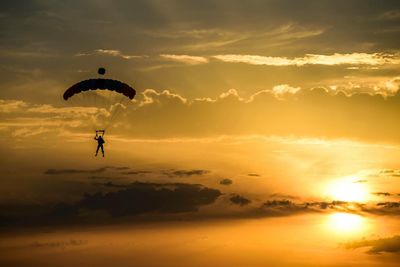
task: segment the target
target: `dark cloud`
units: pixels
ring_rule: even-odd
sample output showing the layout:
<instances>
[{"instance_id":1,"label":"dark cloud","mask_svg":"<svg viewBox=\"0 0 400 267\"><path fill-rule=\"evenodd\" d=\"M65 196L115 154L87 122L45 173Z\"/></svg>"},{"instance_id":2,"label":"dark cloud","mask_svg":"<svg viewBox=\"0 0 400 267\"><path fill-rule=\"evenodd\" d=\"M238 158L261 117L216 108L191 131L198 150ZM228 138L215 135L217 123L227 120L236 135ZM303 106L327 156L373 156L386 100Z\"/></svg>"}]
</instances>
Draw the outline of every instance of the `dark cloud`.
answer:
<instances>
[{"instance_id":1,"label":"dark cloud","mask_svg":"<svg viewBox=\"0 0 400 267\"><path fill-rule=\"evenodd\" d=\"M141 170L130 170L132 171L121 172L121 174L128 175L136 175L151 174L152 172L153 171Z\"/></svg>"},{"instance_id":2,"label":"dark cloud","mask_svg":"<svg viewBox=\"0 0 400 267\"><path fill-rule=\"evenodd\" d=\"M262 209L266 212L270 214L281 215L289 215L304 212L309 212L311 211L308 206L307 204L297 204L289 200L269 200L265 202L264 202L262 206Z\"/></svg>"},{"instance_id":3,"label":"dark cloud","mask_svg":"<svg viewBox=\"0 0 400 267\"><path fill-rule=\"evenodd\" d=\"M400 236L392 236L394 237L387 238L383 238L372 240L364 240L352 242L344 243L344 247L348 249L354 249L366 247L370 247L367 253L371 254L392 253L400 253Z\"/></svg>"},{"instance_id":4,"label":"dark cloud","mask_svg":"<svg viewBox=\"0 0 400 267\"><path fill-rule=\"evenodd\" d=\"M163 171L163 174L169 177L182 177L199 176L205 175L211 172L208 170L196 169L192 169L194 170L169 170Z\"/></svg>"},{"instance_id":5,"label":"dark cloud","mask_svg":"<svg viewBox=\"0 0 400 267\"><path fill-rule=\"evenodd\" d=\"M44 174L51 175L70 174L92 173L102 173L108 170L111 170L122 171L130 169L129 167L121 167L109 166L105 166L107 167L103 167L95 169L90 170L84 169L49 169L44 172Z\"/></svg>"},{"instance_id":6,"label":"dark cloud","mask_svg":"<svg viewBox=\"0 0 400 267\"><path fill-rule=\"evenodd\" d=\"M89 242L86 240L67 240L69 241L65 241L47 242L41 242L37 241L31 244L30 247L39 248L47 248L45 247L54 248L64 248L72 246L80 246L85 245Z\"/></svg>"},{"instance_id":7,"label":"dark cloud","mask_svg":"<svg viewBox=\"0 0 400 267\"><path fill-rule=\"evenodd\" d=\"M400 170L394 169L384 169L386 170L382 170L378 173L381 175L388 176L396 177L400 177Z\"/></svg>"},{"instance_id":8,"label":"dark cloud","mask_svg":"<svg viewBox=\"0 0 400 267\"><path fill-rule=\"evenodd\" d=\"M214 203L221 194L219 190L210 188L197 184L171 183L145 183L137 182L126 185L115 184L111 182L105 183L96 183L95 186L102 186L119 190L108 192L85 193L81 200L71 203L59 203L55 205L40 205L24 206L18 207L14 206L2 207L0 214L1 222L2 226L46 225L63 224L98 223L105 223L114 218L143 215L142 219L150 219L157 215L167 218L175 214L179 214L191 212L197 212L200 207ZM97 217L101 215L101 220Z\"/></svg>"},{"instance_id":9,"label":"dark cloud","mask_svg":"<svg viewBox=\"0 0 400 267\"><path fill-rule=\"evenodd\" d=\"M207 205L212 203L222 194L218 190L190 184L181 184L163 185L143 183L136 182L132 184L124 190L104 194L98 193L92 195L86 194L82 200L77 205L77 207L92 210L105 210L114 217L123 216L134 215L151 212L168 213L191 212L197 211L200 206Z\"/></svg>"},{"instance_id":10,"label":"dark cloud","mask_svg":"<svg viewBox=\"0 0 400 267\"><path fill-rule=\"evenodd\" d=\"M248 199L242 196L238 195L233 195L235 196L230 197L230 201L235 204L237 205L244 206L245 206L251 203L251 200Z\"/></svg>"},{"instance_id":11,"label":"dark cloud","mask_svg":"<svg viewBox=\"0 0 400 267\"><path fill-rule=\"evenodd\" d=\"M376 204L378 205L376 206L382 206L382 207L391 209L392 208L399 208L400 206L400 202L381 202Z\"/></svg>"},{"instance_id":12,"label":"dark cloud","mask_svg":"<svg viewBox=\"0 0 400 267\"><path fill-rule=\"evenodd\" d=\"M369 181L362 179L358 180L357 180L352 183L365 183Z\"/></svg>"},{"instance_id":13,"label":"dark cloud","mask_svg":"<svg viewBox=\"0 0 400 267\"><path fill-rule=\"evenodd\" d=\"M275 194L271 194L270 197L272 198L287 199L298 199L298 197L290 195L279 193L273 193Z\"/></svg>"},{"instance_id":14,"label":"dark cloud","mask_svg":"<svg viewBox=\"0 0 400 267\"><path fill-rule=\"evenodd\" d=\"M97 186L109 187L114 188L125 188L129 187L129 185L117 184L112 183L114 182L109 182L101 183L95 182L97 183L92 183L92 185Z\"/></svg>"},{"instance_id":15,"label":"dark cloud","mask_svg":"<svg viewBox=\"0 0 400 267\"><path fill-rule=\"evenodd\" d=\"M259 174L255 173L249 173L248 176L258 176L256 177L261 176Z\"/></svg>"},{"instance_id":16,"label":"dark cloud","mask_svg":"<svg viewBox=\"0 0 400 267\"><path fill-rule=\"evenodd\" d=\"M388 192L373 192L372 194L379 196L392 196L392 194Z\"/></svg>"},{"instance_id":17,"label":"dark cloud","mask_svg":"<svg viewBox=\"0 0 400 267\"><path fill-rule=\"evenodd\" d=\"M234 182L230 179L226 178L224 179L222 179L219 183L222 185L230 185Z\"/></svg>"}]
</instances>

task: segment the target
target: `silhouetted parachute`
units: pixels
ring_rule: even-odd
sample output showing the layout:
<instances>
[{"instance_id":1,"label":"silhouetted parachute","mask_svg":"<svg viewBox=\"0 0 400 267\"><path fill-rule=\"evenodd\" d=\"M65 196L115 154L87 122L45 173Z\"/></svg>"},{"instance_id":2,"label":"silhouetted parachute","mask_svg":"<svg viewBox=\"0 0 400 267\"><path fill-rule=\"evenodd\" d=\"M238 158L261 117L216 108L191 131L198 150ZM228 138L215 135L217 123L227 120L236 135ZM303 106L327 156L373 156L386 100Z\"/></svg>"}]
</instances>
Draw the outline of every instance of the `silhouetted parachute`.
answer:
<instances>
[{"instance_id":1,"label":"silhouetted parachute","mask_svg":"<svg viewBox=\"0 0 400 267\"><path fill-rule=\"evenodd\" d=\"M94 130L104 130L111 126L116 119L136 95L136 91L132 87L127 84L117 80L98 78L96 79L90 79L79 82L73 85L64 92L63 97L68 103L74 106L87 108L86 110L90 116L89 115L91 124ZM105 68L99 68L98 72L101 76L105 74Z\"/></svg>"},{"instance_id":2,"label":"silhouetted parachute","mask_svg":"<svg viewBox=\"0 0 400 267\"><path fill-rule=\"evenodd\" d=\"M133 88L126 84L116 80L108 79L98 79L91 79L82 81L72 86L66 90L63 96L64 100L67 100L74 95L79 93L83 91L94 90L110 90L124 95L130 99L134 98L137 92Z\"/></svg>"}]
</instances>

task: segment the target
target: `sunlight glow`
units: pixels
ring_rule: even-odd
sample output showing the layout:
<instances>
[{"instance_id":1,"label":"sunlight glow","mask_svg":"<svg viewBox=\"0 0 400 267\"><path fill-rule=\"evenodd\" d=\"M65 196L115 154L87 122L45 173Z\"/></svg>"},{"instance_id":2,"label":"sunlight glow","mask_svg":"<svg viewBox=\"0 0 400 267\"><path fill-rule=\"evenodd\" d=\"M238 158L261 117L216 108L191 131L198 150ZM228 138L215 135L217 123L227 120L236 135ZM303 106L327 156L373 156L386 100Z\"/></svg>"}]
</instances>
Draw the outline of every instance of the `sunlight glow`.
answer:
<instances>
[{"instance_id":1,"label":"sunlight glow","mask_svg":"<svg viewBox=\"0 0 400 267\"><path fill-rule=\"evenodd\" d=\"M359 202L366 201L368 196L368 191L365 183L356 183L357 178L349 178L335 181L327 185L327 191L330 197L334 200L346 201L351 202Z\"/></svg>"},{"instance_id":2,"label":"sunlight glow","mask_svg":"<svg viewBox=\"0 0 400 267\"><path fill-rule=\"evenodd\" d=\"M334 231L336 233L343 233L347 234L351 233L360 232L364 227L365 226L363 217L359 215L346 213L335 213L330 215L328 222L328 226L330 231Z\"/></svg>"}]
</instances>

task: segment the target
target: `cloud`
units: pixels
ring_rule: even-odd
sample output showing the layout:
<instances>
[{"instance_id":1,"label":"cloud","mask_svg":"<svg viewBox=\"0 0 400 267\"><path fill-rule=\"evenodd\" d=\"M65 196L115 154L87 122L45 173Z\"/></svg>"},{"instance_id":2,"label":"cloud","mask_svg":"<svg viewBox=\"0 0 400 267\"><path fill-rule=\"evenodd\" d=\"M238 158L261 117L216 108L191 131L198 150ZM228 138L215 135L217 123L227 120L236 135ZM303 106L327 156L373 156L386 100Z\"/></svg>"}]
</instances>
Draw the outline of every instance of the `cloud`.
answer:
<instances>
[{"instance_id":1,"label":"cloud","mask_svg":"<svg viewBox=\"0 0 400 267\"><path fill-rule=\"evenodd\" d=\"M114 182L108 182L102 183L96 182L91 184L95 186L100 186L114 188L125 188L129 187L129 185L117 184L112 183Z\"/></svg>"},{"instance_id":2,"label":"cloud","mask_svg":"<svg viewBox=\"0 0 400 267\"><path fill-rule=\"evenodd\" d=\"M396 111L400 111L400 94L368 93L345 93L340 90L334 91L324 87L308 89L286 84L279 84L270 89L259 91L247 97L243 97L237 89L231 89L213 98L209 97L190 99L168 90L158 91L154 89L147 89L138 95L135 103L125 110L118 121L122 127L116 127L112 130L118 134L121 140L132 135L137 139L166 138L187 138L225 136L284 136L291 135L299 137L347 138L368 141L398 142L400 136L396 119ZM56 107L51 105L36 105L29 103L3 102L5 111L12 109L16 112L0 113L0 128L8 130L10 138L21 138L29 136L29 131L43 137L52 134L80 133L87 132L87 124L93 120L100 121L104 117L91 114L97 109ZM358 127L354 127L353 121L357 121ZM134 121L130 120L134 116Z\"/></svg>"},{"instance_id":3,"label":"cloud","mask_svg":"<svg viewBox=\"0 0 400 267\"><path fill-rule=\"evenodd\" d=\"M230 201L234 204L241 206L245 206L251 203L251 200L248 199L242 196L238 195L233 195L235 196L230 197Z\"/></svg>"},{"instance_id":4,"label":"cloud","mask_svg":"<svg viewBox=\"0 0 400 267\"><path fill-rule=\"evenodd\" d=\"M88 241L86 240L77 240L71 239L73 240L64 241L46 242L41 242L37 241L31 244L30 247L37 248L46 248L44 247L53 248L64 248L72 246L80 246L88 244Z\"/></svg>"},{"instance_id":5,"label":"cloud","mask_svg":"<svg viewBox=\"0 0 400 267\"><path fill-rule=\"evenodd\" d=\"M209 188L194 184L167 184L145 183L136 182L131 184L124 189L116 192L88 194L85 194L84 198L75 205L75 209L102 210L107 211L111 216L116 217L142 214L151 212L164 213L171 213L194 212L201 206L212 204L221 194L218 190Z\"/></svg>"},{"instance_id":6,"label":"cloud","mask_svg":"<svg viewBox=\"0 0 400 267\"><path fill-rule=\"evenodd\" d=\"M383 169L385 170L381 170L375 175L379 176L383 176L396 177L400 177L400 170L396 169Z\"/></svg>"},{"instance_id":7,"label":"cloud","mask_svg":"<svg viewBox=\"0 0 400 267\"><path fill-rule=\"evenodd\" d=\"M161 92L159 92L153 89L147 89L142 92L143 99L139 102L139 106L143 106L153 104L163 105L172 104L185 104L187 103L187 99L178 94L173 93L168 90L164 90Z\"/></svg>"},{"instance_id":8,"label":"cloud","mask_svg":"<svg viewBox=\"0 0 400 267\"><path fill-rule=\"evenodd\" d=\"M277 85L272 88L272 93L278 98L282 98L283 96L292 94L292 95L297 93L302 89L299 87L293 87L287 84L280 84L282 85Z\"/></svg>"},{"instance_id":9,"label":"cloud","mask_svg":"<svg viewBox=\"0 0 400 267\"><path fill-rule=\"evenodd\" d=\"M255 173L250 173L248 174L246 175L248 176L257 177L261 176L259 174Z\"/></svg>"},{"instance_id":10,"label":"cloud","mask_svg":"<svg viewBox=\"0 0 400 267\"><path fill-rule=\"evenodd\" d=\"M152 172L153 171L141 170L133 170L129 171L121 172L121 174L128 175L136 175L151 174Z\"/></svg>"},{"instance_id":11,"label":"cloud","mask_svg":"<svg viewBox=\"0 0 400 267\"><path fill-rule=\"evenodd\" d=\"M364 240L352 242L345 243L343 246L347 249L356 249L365 247L369 247L368 254L372 254L393 253L400 253L400 236L395 236L387 238L383 238L371 240Z\"/></svg>"},{"instance_id":12,"label":"cloud","mask_svg":"<svg viewBox=\"0 0 400 267\"><path fill-rule=\"evenodd\" d=\"M104 49L97 49L92 52L88 53L78 53L74 55L79 57L82 56L102 55L112 56L115 57L119 57L123 59L129 59L142 58L146 56L132 55L127 55L118 50Z\"/></svg>"},{"instance_id":13,"label":"cloud","mask_svg":"<svg viewBox=\"0 0 400 267\"><path fill-rule=\"evenodd\" d=\"M1 226L11 226L16 227L29 225L33 226L38 225L51 225L66 224L70 225L86 223L93 224L116 222L116 218L130 217L126 219L134 222L137 219L148 220L173 219L177 216L195 216L200 207L212 204L218 199L221 194L219 190L210 188L197 184L173 183L148 183L136 182L129 184L116 184L112 182L98 183L91 184L96 187L101 186L112 190L108 192L85 193L81 199L71 203L43 204L36 204L28 206L24 205L2 205L0 214L1 222ZM200 213L198 216L203 217Z\"/></svg>"},{"instance_id":14,"label":"cloud","mask_svg":"<svg viewBox=\"0 0 400 267\"><path fill-rule=\"evenodd\" d=\"M379 196L391 196L392 194L388 192L375 192L371 194L373 194Z\"/></svg>"},{"instance_id":15,"label":"cloud","mask_svg":"<svg viewBox=\"0 0 400 267\"><path fill-rule=\"evenodd\" d=\"M25 102L20 100L0 100L0 112L3 113L8 113L20 111L28 106L28 103Z\"/></svg>"},{"instance_id":16,"label":"cloud","mask_svg":"<svg viewBox=\"0 0 400 267\"><path fill-rule=\"evenodd\" d=\"M357 180L352 183L364 183L368 182L368 180L362 179L358 180Z\"/></svg>"},{"instance_id":17,"label":"cloud","mask_svg":"<svg viewBox=\"0 0 400 267\"><path fill-rule=\"evenodd\" d=\"M354 53L344 54L336 53L331 55L307 54L303 57L290 58L284 57L276 57L253 55L243 55L237 54L217 55L212 57L223 62L238 63L244 63L254 65L281 66L293 66L316 65L325 65L329 66L340 65L371 65L373 66L391 64L400 64L400 56L397 54L369 53Z\"/></svg>"},{"instance_id":18,"label":"cloud","mask_svg":"<svg viewBox=\"0 0 400 267\"><path fill-rule=\"evenodd\" d=\"M164 54L160 55L160 57L164 59L169 60L175 61L191 65L195 65L208 63L209 61L207 58L198 56L182 55Z\"/></svg>"},{"instance_id":19,"label":"cloud","mask_svg":"<svg viewBox=\"0 0 400 267\"><path fill-rule=\"evenodd\" d=\"M223 179L219 182L219 184L224 185L230 185L234 182L230 179L227 178Z\"/></svg>"},{"instance_id":20,"label":"cloud","mask_svg":"<svg viewBox=\"0 0 400 267\"><path fill-rule=\"evenodd\" d=\"M169 177L182 177L199 176L205 175L211 172L208 170L196 169L192 169L194 170L169 170L163 171L163 174Z\"/></svg>"},{"instance_id":21,"label":"cloud","mask_svg":"<svg viewBox=\"0 0 400 267\"><path fill-rule=\"evenodd\" d=\"M130 169L129 167L124 167L126 166L121 167L115 166L107 166L103 167L95 169L49 169L44 172L44 174L51 175L71 174L91 173L93 174L98 173L103 173L108 170L124 171Z\"/></svg>"},{"instance_id":22,"label":"cloud","mask_svg":"<svg viewBox=\"0 0 400 267\"><path fill-rule=\"evenodd\" d=\"M396 10L391 10L384 13L379 16L378 19L385 20L400 20L400 10L398 9L394 9Z\"/></svg>"}]
</instances>

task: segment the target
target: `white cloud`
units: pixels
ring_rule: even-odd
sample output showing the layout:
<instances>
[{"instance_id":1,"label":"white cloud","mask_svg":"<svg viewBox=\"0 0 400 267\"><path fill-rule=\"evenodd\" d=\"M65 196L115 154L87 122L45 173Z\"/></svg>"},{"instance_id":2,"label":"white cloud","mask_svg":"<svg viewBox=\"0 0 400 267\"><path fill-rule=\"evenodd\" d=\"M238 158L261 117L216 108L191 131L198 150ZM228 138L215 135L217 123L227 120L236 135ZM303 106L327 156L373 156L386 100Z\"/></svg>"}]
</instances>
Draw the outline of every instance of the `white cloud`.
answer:
<instances>
[{"instance_id":1,"label":"white cloud","mask_svg":"<svg viewBox=\"0 0 400 267\"><path fill-rule=\"evenodd\" d=\"M160 103L160 98L166 99L173 100L177 100L183 104L187 103L187 99L178 94L171 93L169 90L165 90L161 92L159 92L153 89L146 89L142 94L143 98L139 103L139 107L141 107L147 105L156 103Z\"/></svg>"},{"instance_id":2,"label":"white cloud","mask_svg":"<svg viewBox=\"0 0 400 267\"><path fill-rule=\"evenodd\" d=\"M25 102L20 100L0 100L0 112L5 113L9 113L19 111L28 106L29 105Z\"/></svg>"},{"instance_id":3,"label":"white cloud","mask_svg":"<svg viewBox=\"0 0 400 267\"><path fill-rule=\"evenodd\" d=\"M180 62L191 65L204 64L209 62L207 58L198 56L182 55L165 54L161 54L163 55L159 55L163 58L169 60Z\"/></svg>"},{"instance_id":4,"label":"white cloud","mask_svg":"<svg viewBox=\"0 0 400 267\"><path fill-rule=\"evenodd\" d=\"M303 57L288 58L286 57L274 57L254 55L239 55L235 54L219 55L213 56L213 58L226 62L237 63L244 63L254 65L283 66L293 66L316 65L326 65L330 66L337 65L371 65L373 66L389 64L400 64L400 56L397 54L369 53L352 53L346 54L334 53L336 54L329 55L307 54Z\"/></svg>"},{"instance_id":5,"label":"white cloud","mask_svg":"<svg viewBox=\"0 0 400 267\"><path fill-rule=\"evenodd\" d=\"M135 55L126 55L122 53L122 52L118 50L104 49L97 49L90 53L78 53L74 55L77 56L82 56L101 55L105 55L123 58L124 59L128 59L141 58L145 56Z\"/></svg>"},{"instance_id":6,"label":"white cloud","mask_svg":"<svg viewBox=\"0 0 400 267\"><path fill-rule=\"evenodd\" d=\"M275 96L279 98L287 94L295 94L302 89L299 87L293 87L287 84L280 84L282 85L277 85L273 87L272 91Z\"/></svg>"}]
</instances>

